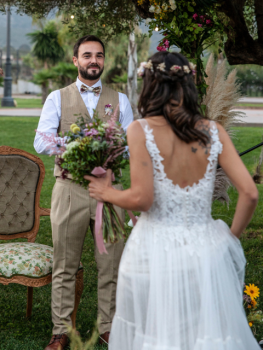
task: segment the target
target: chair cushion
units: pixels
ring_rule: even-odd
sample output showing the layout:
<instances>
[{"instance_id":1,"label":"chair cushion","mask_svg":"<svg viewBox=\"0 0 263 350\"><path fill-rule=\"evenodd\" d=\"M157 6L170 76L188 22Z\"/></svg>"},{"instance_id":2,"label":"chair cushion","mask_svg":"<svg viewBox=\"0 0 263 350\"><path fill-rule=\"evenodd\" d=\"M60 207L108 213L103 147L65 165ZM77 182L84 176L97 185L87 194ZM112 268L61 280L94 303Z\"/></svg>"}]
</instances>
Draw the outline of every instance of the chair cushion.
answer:
<instances>
[{"instance_id":1,"label":"chair cushion","mask_svg":"<svg viewBox=\"0 0 263 350\"><path fill-rule=\"evenodd\" d=\"M0 244L0 277L10 278L15 275L19 275L24 276L35 278L40 278L52 273L53 257L53 248L49 246L41 244L34 243L20 242L14 243ZM83 268L81 262L79 268Z\"/></svg>"}]
</instances>

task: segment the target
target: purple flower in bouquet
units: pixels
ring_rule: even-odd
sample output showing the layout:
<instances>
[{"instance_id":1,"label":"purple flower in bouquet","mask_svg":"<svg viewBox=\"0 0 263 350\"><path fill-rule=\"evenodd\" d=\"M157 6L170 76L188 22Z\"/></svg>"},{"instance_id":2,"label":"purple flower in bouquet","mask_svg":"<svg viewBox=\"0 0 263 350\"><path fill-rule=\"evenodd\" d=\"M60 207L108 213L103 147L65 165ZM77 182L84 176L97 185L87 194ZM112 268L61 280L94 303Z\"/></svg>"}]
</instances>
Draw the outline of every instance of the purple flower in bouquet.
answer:
<instances>
[{"instance_id":1,"label":"purple flower in bouquet","mask_svg":"<svg viewBox=\"0 0 263 350\"><path fill-rule=\"evenodd\" d=\"M85 136L95 136L99 134L98 130L97 130L93 128L94 129L89 130L85 130Z\"/></svg>"}]
</instances>

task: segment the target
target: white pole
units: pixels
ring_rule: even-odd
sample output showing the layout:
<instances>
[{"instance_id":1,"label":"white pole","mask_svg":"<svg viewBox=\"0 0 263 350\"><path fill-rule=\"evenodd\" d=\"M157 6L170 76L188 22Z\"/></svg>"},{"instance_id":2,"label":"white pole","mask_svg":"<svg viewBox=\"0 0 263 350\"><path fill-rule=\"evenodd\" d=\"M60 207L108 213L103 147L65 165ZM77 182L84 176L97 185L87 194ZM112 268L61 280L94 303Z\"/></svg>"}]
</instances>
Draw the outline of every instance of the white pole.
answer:
<instances>
[{"instance_id":1,"label":"white pole","mask_svg":"<svg viewBox=\"0 0 263 350\"><path fill-rule=\"evenodd\" d=\"M132 109L134 114L134 118L136 119L138 118L137 105L137 45L135 41L135 35L133 31L129 36L128 53L128 73L127 86L127 90L128 98L131 104Z\"/></svg>"}]
</instances>

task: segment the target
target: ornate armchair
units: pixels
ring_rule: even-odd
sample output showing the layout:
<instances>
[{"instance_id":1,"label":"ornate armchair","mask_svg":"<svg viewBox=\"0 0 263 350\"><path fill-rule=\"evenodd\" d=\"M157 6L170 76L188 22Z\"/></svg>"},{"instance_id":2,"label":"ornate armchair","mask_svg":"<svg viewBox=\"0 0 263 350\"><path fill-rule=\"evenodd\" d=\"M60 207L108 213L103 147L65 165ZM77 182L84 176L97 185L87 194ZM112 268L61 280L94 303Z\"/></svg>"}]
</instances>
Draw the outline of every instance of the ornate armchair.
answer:
<instances>
[{"instance_id":1,"label":"ornate armchair","mask_svg":"<svg viewBox=\"0 0 263 350\"><path fill-rule=\"evenodd\" d=\"M33 292L33 288L43 286L52 282L53 248L42 244L34 243L37 234L39 229L40 220L40 216L46 216L50 215L50 209L40 208L39 203L41 189L45 174L45 170L44 165L40 158L24 151L6 146L0 146L0 240L10 240L18 238L26 238L29 242L20 242L0 244L0 283L6 285L10 283L17 283L27 286L27 307L26 316L30 317L32 312ZM75 327L77 310L83 290L83 268L81 263L76 275L75 307L71 317L74 329Z\"/></svg>"}]
</instances>

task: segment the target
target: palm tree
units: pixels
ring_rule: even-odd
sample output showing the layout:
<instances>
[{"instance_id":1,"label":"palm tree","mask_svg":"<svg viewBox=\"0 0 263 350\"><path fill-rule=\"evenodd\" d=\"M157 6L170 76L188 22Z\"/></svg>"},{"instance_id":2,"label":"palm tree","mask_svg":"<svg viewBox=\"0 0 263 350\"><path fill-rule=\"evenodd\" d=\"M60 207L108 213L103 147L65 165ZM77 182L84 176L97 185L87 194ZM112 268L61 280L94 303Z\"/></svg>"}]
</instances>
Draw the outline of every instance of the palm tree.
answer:
<instances>
[{"instance_id":1,"label":"palm tree","mask_svg":"<svg viewBox=\"0 0 263 350\"><path fill-rule=\"evenodd\" d=\"M34 45L34 47L32 51L39 61L43 62L45 70L51 64L55 64L62 59L64 55L64 51L60 42L59 41L58 31L56 25L54 21L49 21L42 30L40 30L27 34L30 37L31 41Z\"/></svg>"},{"instance_id":2,"label":"palm tree","mask_svg":"<svg viewBox=\"0 0 263 350\"><path fill-rule=\"evenodd\" d=\"M60 62L55 66L51 69L54 74L54 78L51 80L60 88L62 88L67 86L75 81L78 75L78 70L73 63Z\"/></svg>"},{"instance_id":3,"label":"palm tree","mask_svg":"<svg viewBox=\"0 0 263 350\"><path fill-rule=\"evenodd\" d=\"M54 74L52 70L48 69L43 69L38 72L39 73L34 74L32 81L34 83L41 86L42 90L42 104L44 104L48 94L49 81L54 78Z\"/></svg>"}]
</instances>

